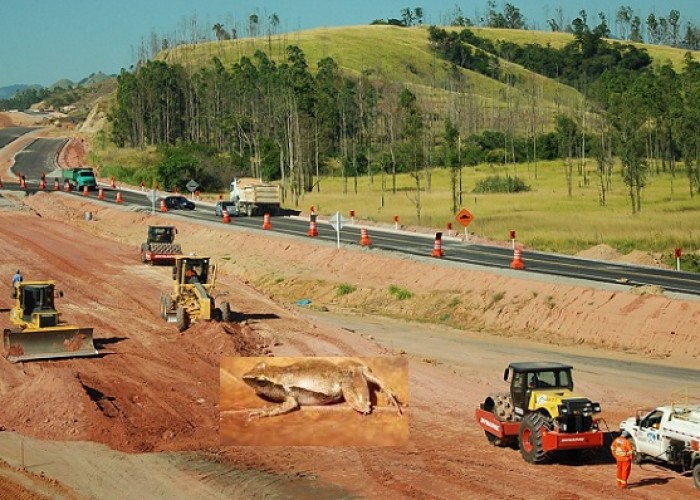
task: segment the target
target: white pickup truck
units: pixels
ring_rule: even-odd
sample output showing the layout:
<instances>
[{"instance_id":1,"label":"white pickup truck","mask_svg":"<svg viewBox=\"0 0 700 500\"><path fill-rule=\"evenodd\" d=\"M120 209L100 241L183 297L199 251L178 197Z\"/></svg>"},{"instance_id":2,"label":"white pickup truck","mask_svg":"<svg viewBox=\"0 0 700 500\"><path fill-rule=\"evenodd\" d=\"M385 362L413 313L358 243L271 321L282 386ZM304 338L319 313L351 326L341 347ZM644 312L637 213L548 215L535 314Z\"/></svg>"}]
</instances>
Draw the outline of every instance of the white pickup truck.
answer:
<instances>
[{"instance_id":1,"label":"white pickup truck","mask_svg":"<svg viewBox=\"0 0 700 500\"><path fill-rule=\"evenodd\" d=\"M635 449L635 461L652 460L677 468L682 472L692 471L695 487L700 490L700 405L671 405L658 407L648 413L629 418L621 422L619 429L628 431Z\"/></svg>"}]
</instances>

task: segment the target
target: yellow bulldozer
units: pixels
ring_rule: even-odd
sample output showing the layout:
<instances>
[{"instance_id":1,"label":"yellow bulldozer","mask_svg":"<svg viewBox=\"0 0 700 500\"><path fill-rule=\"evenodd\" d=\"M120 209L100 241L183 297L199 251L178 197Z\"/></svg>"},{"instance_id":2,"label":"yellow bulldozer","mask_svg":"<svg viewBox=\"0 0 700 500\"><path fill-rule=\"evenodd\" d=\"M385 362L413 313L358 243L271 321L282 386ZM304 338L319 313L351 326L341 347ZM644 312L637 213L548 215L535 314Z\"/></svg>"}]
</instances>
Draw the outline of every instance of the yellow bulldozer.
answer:
<instances>
[{"instance_id":1,"label":"yellow bulldozer","mask_svg":"<svg viewBox=\"0 0 700 500\"><path fill-rule=\"evenodd\" d=\"M173 276L173 293L164 293L161 297L161 317L168 322L177 324L178 331L183 332L193 323L204 320L231 321L232 317L232 311L228 302L223 302L217 308L212 293L215 286L216 278L216 266L212 264L209 257L190 255L179 255L174 257Z\"/></svg>"},{"instance_id":2,"label":"yellow bulldozer","mask_svg":"<svg viewBox=\"0 0 700 500\"><path fill-rule=\"evenodd\" d=\"M29 281L17 283L13 293L15 304L10 311L10 320L13 327L4 330L3 342L6 358L12 362L20 362L44 359L93 356L98 354L93 343L93 329L67 324L60 321L60 314L54 307L55 281Z\"/></svg>"}]
</instances>

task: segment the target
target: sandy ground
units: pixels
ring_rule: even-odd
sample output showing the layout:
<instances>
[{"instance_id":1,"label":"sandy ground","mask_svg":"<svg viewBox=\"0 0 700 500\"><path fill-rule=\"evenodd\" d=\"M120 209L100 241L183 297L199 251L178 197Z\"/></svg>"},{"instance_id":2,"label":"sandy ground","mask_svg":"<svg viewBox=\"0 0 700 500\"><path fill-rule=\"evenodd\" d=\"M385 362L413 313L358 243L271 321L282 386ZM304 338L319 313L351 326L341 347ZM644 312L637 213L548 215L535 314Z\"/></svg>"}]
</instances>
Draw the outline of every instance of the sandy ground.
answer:
<instances>
[{"instance_id":1,"label":"sandy ground","mask_svg":"<svg viewBox=\"0 0 700 500\"><path fill-rule=\"evenodd\" d=\"M700 353L697 324L700 302L657 295L638 295L623 288L603 289L529 279L524 275L453 267L432 259L409 259L374 251L314 244L305 239L222 228L220 224L194 224L176 220L183 249L213 256L220 264L217 294L232 303L241 320L233 324L200 323L181 334L159 318L159 298L170 282L170 269L140 265L137 251L147 225L164 219L49 192L21 198L5 192L0 213L0 276L7 276L6 292L0 292L0 308L9 308L9 278L18 266L28 279L55 279L65 295L56 304L70 322L93 327L101 357L17 364L0 359L0 430L0 455L12 465L5 478L20 468L16 439L24 435L33 451L31 469L60 479L61 494L85 498L142 498L145 491L157 498L247 498L275 494L288 497L449 498L607 498L616 494L614 464L602 457L583 462L533 466L524 463L517 451L489 447L472 414L487 393L503 389L501 376L508 349L538 345L549 350L620 359L620 366L605 373L583 370L577 373L577 390L604 405L604 417L611 427L638 407L662 403L669 386L638 385L625 370L625 361L648 361L663 366L697 366ZM220 445L219 361L222 356L347 356L363 358L401 356L409 361L409 445L400 447L296 447L224 446ZM632 498L689 497L697 493L690 480L665 469L647 466L632 473L636 487L619 496ZM332 318L340 312L379 322L397 339L384 345L362 331L362 321L353 329ZM485 342L486 347L456 363L452 346L436 333L453 332L456 340ZM390 283L412 291L413 299L399 300L386 291ZM62 448L79 466L77 471L58 464ZM30 499L45 494L31 484L18 482ZM428 319L444 326L405 324L404 319ZM355 292L338 295L339 284L353 284ZM307 312L295 304L300 298L310 301L313 311ZM82 477L93 467L100 479ZM403 321L378 320L379 315L393 316ZM1 314L0 327L7 327L7 314ZM83 218L87 210L94 214L90 222ZM405 346L399 333L406 329Z\"/></svg>"}]
</instances>

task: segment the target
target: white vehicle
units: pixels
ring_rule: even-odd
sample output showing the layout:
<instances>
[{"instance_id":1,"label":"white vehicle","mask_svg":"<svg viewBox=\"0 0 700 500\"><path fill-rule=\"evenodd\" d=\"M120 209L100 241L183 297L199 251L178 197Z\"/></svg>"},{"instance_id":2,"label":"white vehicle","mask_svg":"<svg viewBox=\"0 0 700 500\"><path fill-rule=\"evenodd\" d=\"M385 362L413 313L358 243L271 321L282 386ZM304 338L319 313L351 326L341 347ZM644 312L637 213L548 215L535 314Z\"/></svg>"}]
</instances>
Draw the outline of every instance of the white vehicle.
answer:
<instances>
[{"instance_id":1,"label":"white vehicle","mask_svg":"<svg viewBox=\"0 0 700 500\"><path fill-rule=\"evenodd\" d=\"M265 184L258 180L254 179L240 179L236 178L231 182L230 189L230 201L235 202L239 213L250 216L268 213L275 216L279 211L280 207L280 186L273 184Z\"/></svg>"},{"instance_id":2,"label":"white vehicle","mask_svg":"<svg viewBox=\"0 0 700 500\"><path fill-rule=\"evenodd\" d=\"M644 460L654 460L678 468L681 472L692 471L695 487L700 490L700 404L674 404L674 405L658 407L645 414L629 418L621 422L619 429L628 431L635 450L635 461L638 463Z\"/></svg>"}]
</instances>

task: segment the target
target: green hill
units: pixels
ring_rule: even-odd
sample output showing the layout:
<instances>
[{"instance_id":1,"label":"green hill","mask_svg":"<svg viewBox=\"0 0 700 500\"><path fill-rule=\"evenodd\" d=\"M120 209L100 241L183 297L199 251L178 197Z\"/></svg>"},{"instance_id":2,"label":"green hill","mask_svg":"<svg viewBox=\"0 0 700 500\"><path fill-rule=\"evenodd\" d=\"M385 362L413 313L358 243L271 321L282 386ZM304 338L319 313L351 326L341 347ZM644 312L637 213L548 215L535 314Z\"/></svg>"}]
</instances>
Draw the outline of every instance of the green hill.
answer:
<instances>
[{"instance_id":1,"label":"green hill","mask_svg":"<svg viewBox=\"0 0 700 500\"><path fill-rule=\"evenodd\" d=\"M475 99L479 107L490 107L496 111L534 105L532 97L536 98L536 106L541 114L560 108L576 109L583 97L575 90L501 59L501 67L511 73L517 82L514 87L472 71L458 68L456 76L451 64L439 58L430 50L427 29L423 27L404 28L394 26L373 25L335 28L322 28L262 38L244 39L179 46L162 54L162 59L168 63L178 63L194 69L210 62L213 57L218 57L226 66L238 62L242 56L252 57L257 49L266 52L270 58L278 62L286 59L285 46L295 45L301 48L311 69L315 69L317 61L329 56L349 75L367 75L377 81L407 86L430 105L445 109L453 99Z\"/></svg>"}]
</instances>

